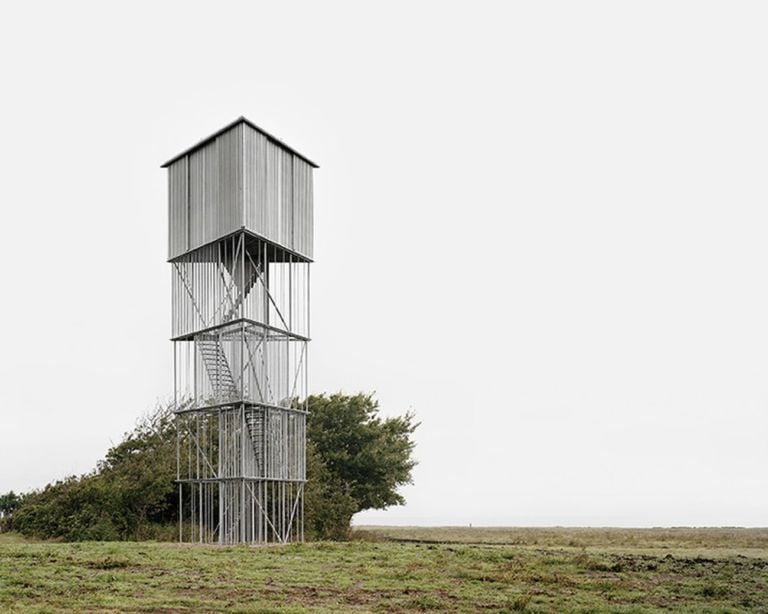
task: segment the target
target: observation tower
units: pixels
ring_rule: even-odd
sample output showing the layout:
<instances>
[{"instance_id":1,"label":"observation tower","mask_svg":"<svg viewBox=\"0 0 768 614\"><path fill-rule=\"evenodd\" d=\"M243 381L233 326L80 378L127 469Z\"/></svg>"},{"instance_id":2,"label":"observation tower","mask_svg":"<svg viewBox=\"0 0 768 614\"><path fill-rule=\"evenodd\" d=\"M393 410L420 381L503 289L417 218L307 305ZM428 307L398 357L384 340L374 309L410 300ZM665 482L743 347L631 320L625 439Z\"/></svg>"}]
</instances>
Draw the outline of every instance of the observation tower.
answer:
<instances>
[{"instance_id":1,"label":"observation tower","mask_svg":"<svg viewBox=\"0 0 768 614\"><path fill-rule=\"evenodd\" d=\"M303 541L303 493L306 476L306 438L310 273L313 249L313 162L246 119L242 117L166 162L169 184L169 259L172 269L172 340L174 351L175 407L178 435L179 541L222 544Z\"/></svg>"}]
</instances>

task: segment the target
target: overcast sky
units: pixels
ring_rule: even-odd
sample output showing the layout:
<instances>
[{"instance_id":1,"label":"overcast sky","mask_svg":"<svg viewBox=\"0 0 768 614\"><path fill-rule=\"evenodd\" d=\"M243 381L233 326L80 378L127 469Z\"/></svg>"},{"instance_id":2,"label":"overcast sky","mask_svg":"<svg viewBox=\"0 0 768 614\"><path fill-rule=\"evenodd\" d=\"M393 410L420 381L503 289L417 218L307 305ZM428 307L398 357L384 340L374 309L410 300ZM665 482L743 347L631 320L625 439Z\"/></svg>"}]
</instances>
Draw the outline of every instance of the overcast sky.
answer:
<instances>
[{"instance_id":1,"label":"overcast sky","mask_svg":"<svg viewBox=\"0 0 768 614\"><path fill-rule=\"evenodd\" d=\"M415 484L406 488L407 506L358 515L357 523L548 525L768 525L768 150L768 4L757 2L643 2L263 2L6 2L0 24L0 152L2 215L0 238L2 349L0 353L0 492L41 487L50 480L89 471L142 413L171 398L170 290L164 161L242 114L321 165L315 173L316 262L312 277L311 391L375 391L387 416L414 410L418 419Z\"/></svg>"}]
</instances>

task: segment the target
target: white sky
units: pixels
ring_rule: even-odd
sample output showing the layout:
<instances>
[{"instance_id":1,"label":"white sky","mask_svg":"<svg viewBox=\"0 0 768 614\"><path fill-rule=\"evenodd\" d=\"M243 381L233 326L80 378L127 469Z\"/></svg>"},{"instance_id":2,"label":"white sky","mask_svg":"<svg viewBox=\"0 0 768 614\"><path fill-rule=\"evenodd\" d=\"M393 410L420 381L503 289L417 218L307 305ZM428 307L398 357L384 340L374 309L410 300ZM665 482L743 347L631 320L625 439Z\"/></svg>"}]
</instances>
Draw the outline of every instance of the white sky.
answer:
<instances>
[{"instance_id":1,"label":"white sky","mask_svg":"<svg viewBox=\"0 0 768 614\"><path fill-rule=\"evenodd\" d=\"M414 409L420 421L414 486L405 489L408 506L359 515L357 522L444 524L768 525L768 172L768 4L756 2L645 2L289 3L97 2L5 3L0 28L0 111L2 338L0 357L0 491L41 487L50 480L89 470L143 412L171 396L170 272L166 259L166 177L160 163L242 114L316 161L316 261L313 272L312 391L376 391L386 415Z\"/></svg>"}]
</instances>

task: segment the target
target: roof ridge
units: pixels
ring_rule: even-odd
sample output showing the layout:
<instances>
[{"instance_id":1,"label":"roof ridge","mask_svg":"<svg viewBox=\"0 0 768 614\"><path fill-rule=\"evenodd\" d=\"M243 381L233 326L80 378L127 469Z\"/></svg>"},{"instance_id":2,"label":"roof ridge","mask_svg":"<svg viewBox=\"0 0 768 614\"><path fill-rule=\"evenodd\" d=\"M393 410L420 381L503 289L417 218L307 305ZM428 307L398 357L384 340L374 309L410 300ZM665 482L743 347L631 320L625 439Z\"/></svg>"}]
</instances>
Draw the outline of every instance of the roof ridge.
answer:
<instances>
[{"instance_id":1,"label":"roof ridge","mask_svg":"<svg viewBox=\"0 0 768 614\"><path fill-rule=\"evenodd\" d=\"M166 168L178 160L186 156L214 140L222 134L230 130L241 123L244 123L260 133L279 146L300 158L315 168L320 168L317 164L288 145L276 137L249 120L245 116L241 115L237 119L190 147L184 150L161 165L161 168Z\"/></svg>"}]
</instances>

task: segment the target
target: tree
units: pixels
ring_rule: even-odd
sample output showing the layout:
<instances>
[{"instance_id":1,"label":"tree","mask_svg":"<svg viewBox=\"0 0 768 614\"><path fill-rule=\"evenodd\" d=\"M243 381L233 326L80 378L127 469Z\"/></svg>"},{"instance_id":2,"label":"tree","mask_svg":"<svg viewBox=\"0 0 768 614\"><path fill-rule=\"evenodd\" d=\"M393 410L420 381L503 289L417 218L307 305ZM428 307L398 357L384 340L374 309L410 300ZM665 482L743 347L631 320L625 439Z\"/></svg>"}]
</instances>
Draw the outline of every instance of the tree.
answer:
<instances>
[{"instance_id":1,"label":"tree","mask_svg":"<svg viewBox=\"0 0 768 614\"><path fill-rule=\"evenodd\" d=\"M0 519L14 512L21 502L21 497L12 490L4 494L0 495Z\"/></svg>"},{"instance_id":2,"label":"tree","mask_svg":"<svg viewBox=\"0 0 768 614\"><path fill-rule=\"evenodd\" d=\"M160 407L139 420L134 430L124 436L123 441L108 450L104 460L99 462L96 470L78 477L74 476L47 485L44 489L26 494L22 503L5 524L10 528L25 534L46 538L62 538L68 540L121 540L171 537L177 533L174 524L177 516L174 480L176 476L176 449L173 416L170 408Z\"/></svg>"},{"instance_id":3,"label":"tree","mask_svg":"<svg viewBox=\"0 0 768 614\"><path fill-rule=\"evenodd\" d=\"M94 471L78 477L72 476L20 497L10 492L0 498L0 512L6 514L2 526L29 535L70 540L173 539L176 534L178 495L176 484L176 432L171 408L164 407L144 416L133 431L126 434L121 442L109 449ZM405 502L396 488L411 481L413 443L411 436L417 426L412 415L383 419L378 417L378 405L371 395L350 395L334 394L309 397L307 457L308 482L305 488L305 527L309 538L344 539L347 535L352 514L367 509L378 509Z\"/></svg>"},{"instance_id":4,"label":"tree","mask_svg":"<svg viewBox=\"0 0 768 614\"><path fill-rule=\"evenodd\" d=\"M345 540L348 536L350 519L357 510L357 504L350 494L347 487L340 478L329 470L321 457L312 441L307 441L307 481L304 492L305 524L305 534L309 540Z\"/></svg>"},{"instance_id":5,"label":"tree","mask_svg":"<svg viewBox=\"0 0 768 614\"><path fill-rule=\"evenodd\" d=\"M416 463L412 456L415 444L411 436L418 426L412 414L382 419L378 415L379 407L372 394L345 395L338 393L329 396L321 395L309 397L308 450L307 518L306 523L308 532L320 538L339 538L346 534L353 514L368 509L381 509L406 502L397 488L412 482L412 470Z\"/></svg>"},{"instance_id":6,"label":"tree","mask_svg":"<svg viewBox=\"0 0 768 614\"><path fill-rule=\"evenodd\" d=\"M176 477L176 432L173 413L170 407L161 407L144 416L133 431L125 436L122 442L110 449L99 465L99 474L111 493L112 518L121 535L131 539L143 539L148 528L175 523L178 516L178 497L174 481Z\"/></svg>"}]
</instances>

